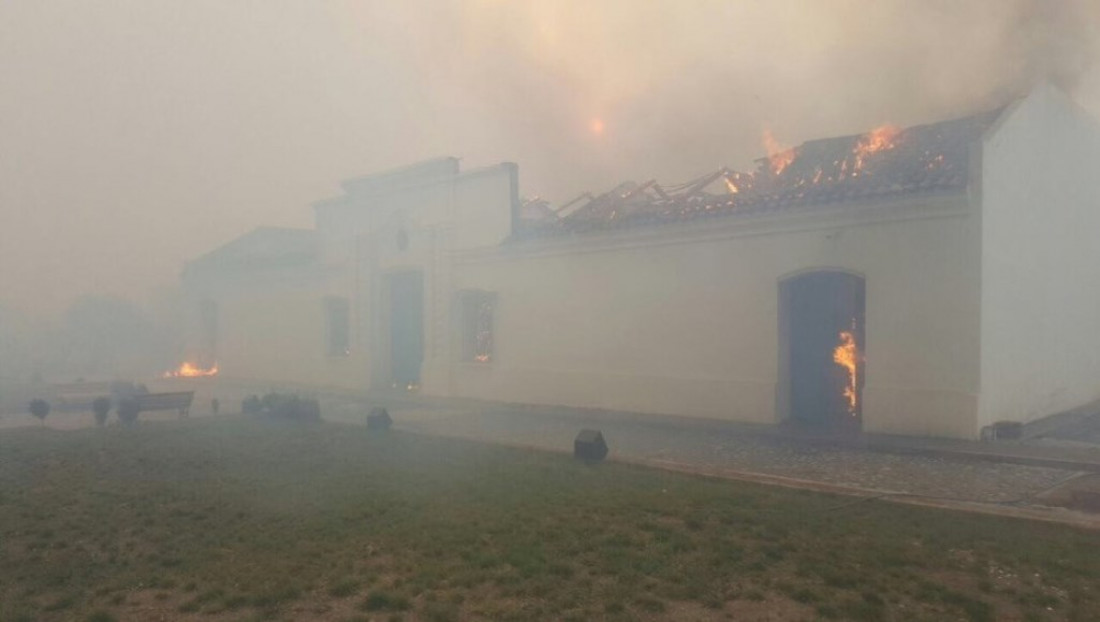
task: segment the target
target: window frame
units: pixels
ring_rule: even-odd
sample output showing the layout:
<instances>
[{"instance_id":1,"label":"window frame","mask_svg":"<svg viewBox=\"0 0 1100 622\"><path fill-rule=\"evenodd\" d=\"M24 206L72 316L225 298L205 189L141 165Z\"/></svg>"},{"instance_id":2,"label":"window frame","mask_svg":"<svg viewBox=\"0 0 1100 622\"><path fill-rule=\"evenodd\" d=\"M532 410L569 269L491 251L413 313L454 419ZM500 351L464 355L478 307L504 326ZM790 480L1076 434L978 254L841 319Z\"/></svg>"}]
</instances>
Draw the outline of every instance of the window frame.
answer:
<instances>
[{"instance_id":1,"label":"window frame","mask_svg":"<svg viewBox=\"0 0 1100 622\"><path fill-rule=\"evenodd\" d=\"M498 303L498 297L495 292L473 289L459 291L459 358L461 362L479 366L489 366L498 360L498 354L496 340L496 330Z\"/></svg>"},{"instance_id":2,"label":"window frame","mask_svg":"<svg viewBox=\"0 0 1100 622\"><path fill-rule=\"evenodd\" d=\"M326 356L333 358L343 358L351 355L352 346L351 303L350 299L344 296L330 295L324 297L323 304L325 335L324 347ZM342 326L340 330L336 330L337 319ZM337 334L342 334L342 339L337 343ZM337 314L343 315L338 319Z\"/></svg>"}]
</instances>

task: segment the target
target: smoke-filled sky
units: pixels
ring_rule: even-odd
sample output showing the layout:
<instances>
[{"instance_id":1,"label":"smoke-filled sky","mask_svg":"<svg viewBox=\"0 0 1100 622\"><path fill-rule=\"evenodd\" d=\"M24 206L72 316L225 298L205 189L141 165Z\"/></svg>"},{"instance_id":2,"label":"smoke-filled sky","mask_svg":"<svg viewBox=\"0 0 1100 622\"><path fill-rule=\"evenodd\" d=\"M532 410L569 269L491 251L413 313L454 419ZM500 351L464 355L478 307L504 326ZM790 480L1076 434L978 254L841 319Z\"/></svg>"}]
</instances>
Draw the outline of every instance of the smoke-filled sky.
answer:
<instances>
[{"instance_id":1,"label":"smoke-filled sky","mask_svg":"<svg viewBox=\"0 0 1100 622\"><path fill-rule=\"evenodd\" d=\"M1100 111L1100 0L567 0L541 1L476 0L0 0L0 303L36 315L52 315L85 293L117 294L141 301L173 285L184 262L258 225L311 226L310 202L335 194L341 179L438 155L461 155L465 166L518 161L523 194L564 201L584 190L604 190L625 179L682 181L725 165L746 169L761 154L760 135L766 126L783 144L859 131L888 122L904 125L956 116L999 105L1044 77L1066 87L1087 107Z\"/></svg>"}]
</instances>

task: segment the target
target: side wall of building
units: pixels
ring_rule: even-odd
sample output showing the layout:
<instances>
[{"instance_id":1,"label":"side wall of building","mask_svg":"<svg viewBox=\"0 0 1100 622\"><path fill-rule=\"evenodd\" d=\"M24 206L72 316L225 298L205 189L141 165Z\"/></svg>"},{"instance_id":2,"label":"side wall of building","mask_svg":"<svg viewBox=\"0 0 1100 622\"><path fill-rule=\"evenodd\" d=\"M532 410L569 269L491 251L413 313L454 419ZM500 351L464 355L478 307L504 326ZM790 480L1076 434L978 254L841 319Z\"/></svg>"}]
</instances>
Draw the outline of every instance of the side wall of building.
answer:
<instances>
[{"instance_id":1,"label":"side wall of building","mask_svg":"<svg viewBox=\"0 0 1100 622\"><path fill-rule=\"evenodd\" d=\"M273 388L283 385L303 385L365 391L368 374L367 356L362 329L351 315L347 353L334 353L329 350L327 318L327 300L334 297L352 301L346 280L336 275L320 275L312 268L285 268L273 271L230 272L185 282L189 303L196 311L202 305L212 303L216 313L217 333L213 343L213 355L225 380L254 384L270 383ZM195 341L206 342L206 337L198 337Z\"/></svg>"},{"instance_id":2,"label":"side wall of building","mask_svg":"<svg viewBox=\"0 0 1100 622\"><path fill-rule=\"evenodd\" d=\"M1027 421L1075 407L1100 398L1100 247L1095 236L1100 229L1100 134L1095 121L1075 106L1065 94L1051 87L1042 87L1016 105L985 140L983 151L982 192L982 283L980 424L985 425L1004 420Z\"/></svg>"},{"instance_id":3,"label":"side wall of building","mask_svg":"<svg viewBox=\"0 0 1100 622\"><path fill-rule=\"evenodd\" d=\"M976 435L978 368L978 227L966 194L860 207L731 223L724 231L711 226L664 227L651 233L620 234L591 240L522 244L483 254L458 256L453 275L455 293L474 289L494 295L493 360L489 364L452 359L450 395L481 399L684 415L763 423L776 422L779 347L778 290L781 279L804 270L838 268L866 277L866 382L863 395L865 431L967 437Z\"/></svg>"}]
</instances>

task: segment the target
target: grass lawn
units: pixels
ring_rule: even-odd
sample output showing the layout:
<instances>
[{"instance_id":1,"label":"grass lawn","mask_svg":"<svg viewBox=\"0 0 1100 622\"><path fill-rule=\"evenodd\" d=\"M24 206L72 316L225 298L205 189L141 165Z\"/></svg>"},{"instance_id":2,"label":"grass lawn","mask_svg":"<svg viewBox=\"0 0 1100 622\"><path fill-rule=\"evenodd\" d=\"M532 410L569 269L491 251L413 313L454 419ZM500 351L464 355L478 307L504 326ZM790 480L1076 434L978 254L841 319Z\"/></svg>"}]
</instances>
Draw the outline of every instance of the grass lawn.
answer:
<instances>
[{"instance_id":1,"label":"grass lawn","mask_svg":"<svg viewBox=\"0 0 1100 622\"><path fill-rule=\"evenodd\" d=\"M1096 620L1100 613L1100 535L1051 525L946 512L694 477L616 464L587 467L562 456L331 424L301 427L229 416L219 419L64 432L27 428L0 432L0 620L337 620L789 620Z\"/></svg>"}]
</instances>

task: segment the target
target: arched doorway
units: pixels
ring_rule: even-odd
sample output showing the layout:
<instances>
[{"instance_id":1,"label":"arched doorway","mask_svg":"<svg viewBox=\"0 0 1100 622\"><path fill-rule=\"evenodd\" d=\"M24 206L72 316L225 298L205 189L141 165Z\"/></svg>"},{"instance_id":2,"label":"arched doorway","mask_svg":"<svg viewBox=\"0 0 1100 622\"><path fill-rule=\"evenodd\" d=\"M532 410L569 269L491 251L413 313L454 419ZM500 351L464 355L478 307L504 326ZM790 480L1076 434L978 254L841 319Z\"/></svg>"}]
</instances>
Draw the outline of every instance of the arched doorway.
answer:
<instances>
[{"instance_id":1,"label":"arched doorway","mask_svg":"<svg viewBox=\"0 0 1100 622\"><path fill-rule=\"evenodd\" d=\"M865 315L865 289L863 276L836 270L818 270L792 276L780 282L779 321L780 357L778 405L781 419L836 430L860 430L862 416L862 389L864 381Z\"/></svg>"}]
</instances>

